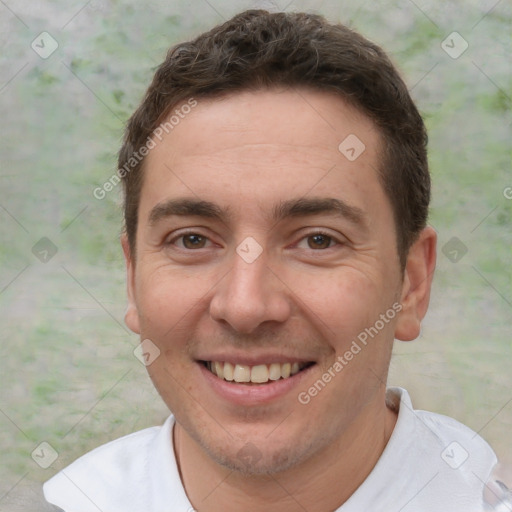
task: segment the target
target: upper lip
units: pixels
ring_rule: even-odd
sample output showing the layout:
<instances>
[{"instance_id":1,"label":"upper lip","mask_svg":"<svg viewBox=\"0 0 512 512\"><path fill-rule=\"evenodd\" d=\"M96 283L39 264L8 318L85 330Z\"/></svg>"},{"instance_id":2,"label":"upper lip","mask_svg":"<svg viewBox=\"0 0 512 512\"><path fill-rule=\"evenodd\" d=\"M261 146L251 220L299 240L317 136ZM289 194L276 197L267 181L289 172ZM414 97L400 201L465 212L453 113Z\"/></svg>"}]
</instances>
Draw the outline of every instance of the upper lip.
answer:
<instances>
[{"instance_id":1,"label":"upper lip","mask_svg":"<svg viewBox=\"0 0 512 512\"><path fill-rule=\"evenodd\" d=\"M225 353L221 352L213 354L208 353L196 358L198 361L229 362L233 364L238 364L250 366L255 366L264 364L281 363L306 363L315 362L315 358L306 358L276 353L250 354L237 353L230 351Z\"/></svg>"}]
</instances>

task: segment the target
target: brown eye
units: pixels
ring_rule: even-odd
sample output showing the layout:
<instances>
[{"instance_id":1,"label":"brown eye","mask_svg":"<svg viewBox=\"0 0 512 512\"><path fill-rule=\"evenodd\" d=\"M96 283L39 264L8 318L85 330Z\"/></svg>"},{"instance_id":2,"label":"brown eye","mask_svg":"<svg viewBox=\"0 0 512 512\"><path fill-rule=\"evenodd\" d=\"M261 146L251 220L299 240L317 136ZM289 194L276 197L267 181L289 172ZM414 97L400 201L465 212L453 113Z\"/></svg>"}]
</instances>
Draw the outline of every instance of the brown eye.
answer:
<instances>
[{"instance_id":1,"label":"brown eye","mask_svg":"<svg viewBox=\"0 0 512 512\"><path fill-rule=\"evenodd\" d=\"M183 246L188 249L204 248L207 238L200 235L196 234L188 234L181 237L183 241Z\"/></svg>"},{"instance_id":2,"label":"brown eye","mask_svg":"<svg viewBox=\"0 0 512 512\"><path fill-rule=\"evenodd\" d=\"M329 248L332 241L332 237L320 233L318 234L312 235L308 237L308 244L309 248L314 249L324 249Z\"/></svg>"}]
</instances>

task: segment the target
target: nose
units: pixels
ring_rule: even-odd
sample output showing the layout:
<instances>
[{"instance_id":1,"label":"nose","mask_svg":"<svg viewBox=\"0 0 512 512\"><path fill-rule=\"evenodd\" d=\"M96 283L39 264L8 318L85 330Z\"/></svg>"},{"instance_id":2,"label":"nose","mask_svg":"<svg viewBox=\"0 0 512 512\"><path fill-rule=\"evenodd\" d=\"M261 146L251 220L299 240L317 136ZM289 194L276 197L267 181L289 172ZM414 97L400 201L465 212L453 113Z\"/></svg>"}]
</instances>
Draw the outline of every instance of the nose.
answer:
<instances>
[{"instance_id":1,"label":"nose","mask_svg":"<svg viewBox=\"0 0 512 512\"><path fill-rule=\"evenodd\" d=\"M254 332L263 324L276 322L283 323L289 318L291 309L287 286L280 280L274 271L270 269L263 254L253 262L247 262L235 252L233 256L231 269L223 278L216 288L210 304L210 315L214 320L228 325L237 332L247 334Z\"/></svg>"}]
</instances>

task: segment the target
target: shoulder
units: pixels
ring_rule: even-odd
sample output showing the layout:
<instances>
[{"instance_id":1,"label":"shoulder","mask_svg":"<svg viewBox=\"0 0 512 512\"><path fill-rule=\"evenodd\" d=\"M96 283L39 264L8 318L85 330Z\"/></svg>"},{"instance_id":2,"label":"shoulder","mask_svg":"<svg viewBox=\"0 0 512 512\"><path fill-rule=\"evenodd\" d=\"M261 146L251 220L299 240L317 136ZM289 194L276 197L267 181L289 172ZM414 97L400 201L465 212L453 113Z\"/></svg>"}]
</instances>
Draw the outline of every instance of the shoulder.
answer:
<instances>
[{"instance_id":1,"label":"shoulder","mask_svg":"<svg viewBox=\"0 0 512 512\"><path fill-rule=\"evenodd\" d=\"M66 506L73 505L73 512L85 512L104 508L110 512L132 510L136 503L144 500L146 484L150 478L151 466L156 454L162 451L172 452L171 431L174 422L172 416L162 426L149 428L123 437L101 446L84 455L58 473L43 485L46 500L66 510Z\"/></svg>"},{"instance_id":2,"label":"shoulder","mask_svg":"<svg viewBox=\"0 0 512 512\"><path fill-rule=\"evenodd\" d=\"M445 510L448 503L452 510L470 512L483 510L483 501L486 484L489 480L491 474L498 461L495 453L486 441L477 433L465 425L454 419L440 414L419 410L414 411L420 425L428 431L423 438L430 438L430 442L424 442L423 460L430 468L433 480L429 487L417 501L424 502L425 510Z\"/></svg>"},{"instance_id":3,"label":"shoulder","mask_svg":"<svg viewBox=\"0 0 512 512\"><path fill-rule=\"evenodd\" d=\"M481 462L487 465L496 463L496 456L487 442L477 433L467 426L451 417L428 411L414 409L409 395L406 390L399 388L389 388L387 396L388 405L399 410L399 420L408 427L399 429L403 435L409 435L427 450L437 449L442 451L433 453L436 457L441 456L442 460L450 466L460 463L461 467L466 460L475 463ZM451 458L457 460L450 463Z\"/></svg>"},{"instance_id":4,"label":"shoulder","mask_svg":"<svg viewBox=\"0 0 512 512\"><path fill-rule=\"evenodd\" d=\"M497 457L487 442L471 429L454 419L440 414L414 409L408 393L401 388L390 388L387 394L387 405L399 413L394 432L379 462L364 487L367 494L374 495L374 500L379 499L381 504L379 511L395 510L397 503L401 504L403 512L432 512L459 511L470 512L482 510L484 486L497 462Z\"/></svg>"},{"instance_id":5,"label":"shoulder","mask_svg":"<svg viewBox=\"0 0 512 512\"><path fill-rule=\"evenodd\" d=\"M436 437L437 445L441 450L440 456L445 463L453 469L460 467L462 469L465 464L474 471L479 470L483 472L487 472L487 468L491 468L498 462L495 453L486 441L477 433L470 428L456 420L450 417L435 413L419 410L415 411L418 418L430 431Z\"/></svg>"}]
</instances>

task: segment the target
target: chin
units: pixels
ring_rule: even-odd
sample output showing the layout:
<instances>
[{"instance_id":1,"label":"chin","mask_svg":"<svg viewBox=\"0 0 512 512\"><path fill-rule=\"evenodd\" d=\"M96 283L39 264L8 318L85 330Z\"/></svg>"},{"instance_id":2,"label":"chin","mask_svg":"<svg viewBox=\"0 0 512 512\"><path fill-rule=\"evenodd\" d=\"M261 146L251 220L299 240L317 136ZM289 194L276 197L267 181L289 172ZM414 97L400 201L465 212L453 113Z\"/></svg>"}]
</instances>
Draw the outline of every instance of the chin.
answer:
<instances>
[{"instance_id":1,"label":"chin","mask_svg":"<svg viewBox=\"0 0 512 512\"><path fill-rule=\"evenodd\" d=\"M274 446L268 442L268 439L257 443L247 442L237 449L237 443L231 443L230 447L222 446L207 446L203 444L203 448L208 454L213 461L231 471L244 476L272 475L284 472L293 468L307 460L311 455L312 447L300 446L290 441L291 446L283 446L283 442L278 446ZM258 446L264 446L264 449L259 450Z\"/></svg>"}]
</instances>

